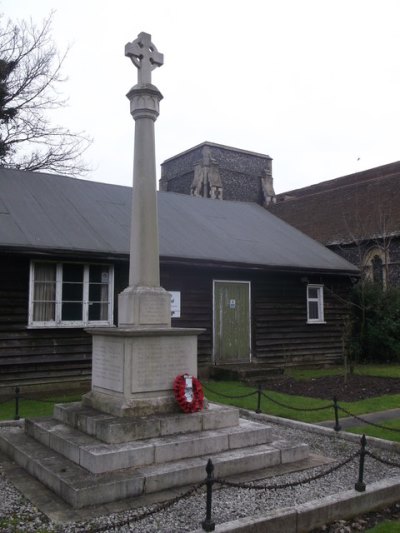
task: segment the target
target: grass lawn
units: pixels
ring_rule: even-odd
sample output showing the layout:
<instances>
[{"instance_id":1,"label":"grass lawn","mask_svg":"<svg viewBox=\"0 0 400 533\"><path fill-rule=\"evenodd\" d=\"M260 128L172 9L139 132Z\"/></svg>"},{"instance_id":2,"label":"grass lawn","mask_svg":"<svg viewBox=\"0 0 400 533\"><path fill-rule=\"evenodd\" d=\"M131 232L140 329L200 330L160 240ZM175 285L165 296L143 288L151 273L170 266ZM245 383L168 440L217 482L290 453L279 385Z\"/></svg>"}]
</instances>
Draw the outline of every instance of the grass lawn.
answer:
<instances>
[{"instance_id":1,"label":"grass lawn","mask_svg":"<svg viewBox=\"0 0 400 533\"><path fill-rule=\"evenodd\" d=\"M53 396L39 400L31 400L20 398L19 403L19 412L20 418L26 418L52 415L53 411L53 407L55 403L64 403L81 400L82 394L76 394L72 395ZM14 399L4 403L0 403L0 420L11 420L15 418L15 401Z\"/></svg>"},{"instance_id":2,"label":"grass lawn","mask_svg":"<svg viewBox=\"0 0 400 533\"><path fill-rule=\"evenodd\" d=\"M292 409L278 405L274 402L282 403L297 409L311 409L333 404L331 400L322 400L304 396L297 396L280 393L266 389L265 393L270 399L262 397L261 406L262 413L313 423L334 419L334 412L332 407L322 410L310 412ZM245 408L251 410L255 410L257 406L257 394L242 398L235 399L225 398L220 395L233 396L241 396L256 392L254 388L232 381L204 381L205 395L209 400ZM400 407L400 394L392 394L351 402L340 402L340 405L352 413L358 415ZM82 398L80 394L46 397L47 403L37 400L20 400L20 407L19 412L21 417L48 416L52 414L53 404L71 401L78 401ZM310 379L328 375L343 375L343 366L337 366L324 369L288 369L286 374L297 379ZM379 376L394 377L400 377L400 365L360 365L355 368L356 373ZM0 420L14 419L15 413L15 402L12 400L6 403L0 403ZM394 432L387 431L387 436L383 437L393 439ZM372 425L368 429L368 434L372 435L371 431Z\"/></svg>"},{"instance_id":3,"label":"grass lawn","mask_svg":"<svg viewBox=\"0 0 400 533\"><path fill-rule=\"evenodd\" d=\"M318 411L299 411L291 409L290 406L299 409L311 409L332 404L332 401L316 399L310 397L290 395L266 390L264 392L271 400L262 397L261 404L261 411L264 413L291 419L313 423L334 419L334 412L332 407ZM209 400L244 408L251 410L255 410L257 406L257 394L248 397L235 399L225 398L220 394L227 396L239 396L248 394L256 390L255 389L237 382L227 381L211 381L204 382L205 394ZM341 405L352 413L359 415L372 412L400 407L400 394L394 395L388 395L352 402L340 402ZM278 405L273 401L288 405L288 408Z\"/></svg>"},{"instance_id":4,"label":"grass lawn","mask_svg":"<svg viewBox=\"0 0 400 533\"><path fill-rule=\"evenodd\" d=\"M398 521L385 520L379 524L372 528L367 530L366 529L367 533L400 533L400 522Z\"/></svg>"}]
</instances>

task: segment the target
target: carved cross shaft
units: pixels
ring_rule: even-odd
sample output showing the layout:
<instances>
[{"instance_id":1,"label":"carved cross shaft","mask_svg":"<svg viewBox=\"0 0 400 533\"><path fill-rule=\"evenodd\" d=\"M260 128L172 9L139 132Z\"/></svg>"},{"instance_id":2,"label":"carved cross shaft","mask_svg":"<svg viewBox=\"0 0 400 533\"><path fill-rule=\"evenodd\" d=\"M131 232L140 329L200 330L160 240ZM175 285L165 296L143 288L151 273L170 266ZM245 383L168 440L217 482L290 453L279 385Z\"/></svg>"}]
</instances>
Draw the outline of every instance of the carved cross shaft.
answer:
<instances>
[{"instance_id":1,"label":"carved cross shaft","mask_svg":"<svg viewBox=\"0 0 400 533\"><path fill-rule=\"evenodd\" d=\"M144 32L141 32L133 42L125 44L125 56L129 57L134 64L138 69L138 84L151 84L151 71L157 67L163 65L163 54L159 53L154 45L151 41L151 35Z\"/></svg>"}]
</instances>

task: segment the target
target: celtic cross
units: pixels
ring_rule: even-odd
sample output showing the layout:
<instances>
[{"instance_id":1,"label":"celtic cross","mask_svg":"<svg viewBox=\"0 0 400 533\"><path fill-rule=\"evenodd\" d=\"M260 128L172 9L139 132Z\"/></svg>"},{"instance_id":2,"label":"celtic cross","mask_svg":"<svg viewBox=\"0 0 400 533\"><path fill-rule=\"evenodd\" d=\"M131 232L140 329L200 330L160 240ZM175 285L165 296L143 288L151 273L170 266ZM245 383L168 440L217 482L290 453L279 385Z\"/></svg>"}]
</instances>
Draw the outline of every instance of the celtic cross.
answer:
<instances>
[{"instance_id":1,"label":"celtic cross","mask_svg":"<svg viewBox=\"0 0 400 533\"><path fill-rule=\"evenodd\" d=\"M133 63L138 69L138 85L147 84L151 84L151 71L157 67L163 65L163 54L159 53L154 45L151 41L151 35L144 32L141 32L133 42L125 44L125 56L129 57Z\"/></svg>"}]
</instances>

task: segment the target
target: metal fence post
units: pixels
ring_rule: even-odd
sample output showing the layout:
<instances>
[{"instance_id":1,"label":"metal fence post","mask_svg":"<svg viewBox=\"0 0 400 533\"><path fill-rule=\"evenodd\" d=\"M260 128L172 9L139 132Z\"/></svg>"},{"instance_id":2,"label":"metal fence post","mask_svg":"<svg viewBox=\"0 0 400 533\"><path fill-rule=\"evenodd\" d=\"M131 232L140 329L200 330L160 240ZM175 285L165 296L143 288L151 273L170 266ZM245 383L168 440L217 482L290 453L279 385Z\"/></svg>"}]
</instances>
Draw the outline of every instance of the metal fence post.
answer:
<instances>
[{"instance_id":1,"label":"metal fence post","mask_svg":"<svg viewBox=\"0 0 400 533\"><path fill-rule=\"evenodd\" d=\"M260 384L258 384L257 399L257 407L255 412L257 413L261 413L261 403L262 385Z\"/></svg>"},{"instance_id":2,"label":"metal fence post","mask_svg":"<svg viewBox=\"0 0 400 533\"><path fill-rule=\"evenodd\" d=\"M355 490L359 492L364 492L366 488L366 485L363 480L364 470L364 464L366 452L365 450L366 444L366 438L364 433L361 439L360 459L359 464L359 475L358 480L355 485Z\"/></svg>"},{"instance_id":3,"label":"metal fence post","mask_svg":"<svg viewBox=\"0 0 400 533\"><path fill-rule=\"evenodd\" d=\"M206 470L207 475L206 482L206 489L207 487L206 496L206 517L202 524L203 531L210 532L215 530L215 522L211 519L212 505L212 488L214 481L213 473L214 469L213 463L210 458L207 463Z\"/></svg>"},{"instance_id":4,"label":"metal fence post","mask_svg":"<svg viewBox=\"0 0 400 533\"><path fill-rule=\"evenodd\" d=\"M14 419L17 420L21 419L20 418L19 413L19 403L20 395L19 397L20 390L18 386L16 386L15 391L15 415Z\"/></svg>"},{"instance_id":5,"label":"metal fence post","mask_svg":"<svg viewBox=\"0 0 400 533\"><path fill-rule=\"evenodd\" d=\"M335 416L335 423L334 430L336 431L340 431L341 429L341 427L339 423L339 418L337 401L337 397L335 396L333 397L333 401Z\"/></svg>"}]
</instances>

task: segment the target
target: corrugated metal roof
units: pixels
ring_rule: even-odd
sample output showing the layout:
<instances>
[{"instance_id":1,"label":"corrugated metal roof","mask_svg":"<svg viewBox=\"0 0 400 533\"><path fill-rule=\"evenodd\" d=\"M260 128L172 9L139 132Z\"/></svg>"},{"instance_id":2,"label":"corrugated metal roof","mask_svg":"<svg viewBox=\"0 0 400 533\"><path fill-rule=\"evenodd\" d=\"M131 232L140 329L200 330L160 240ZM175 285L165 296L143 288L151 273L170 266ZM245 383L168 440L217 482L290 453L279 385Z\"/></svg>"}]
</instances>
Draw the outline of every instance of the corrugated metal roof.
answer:
<instances>
[{"instance_id":1,"label":"corrugated metal roof","mask_svg":"<svg viewBox=\"0 0 400 533\"><path fill-rule=\"evenodd\" d=\"M48 174L4 169L0 169L0 246L76 252L92 252L110 254L129 254L131 188ZM282 268L309 269L355 273L359 269L256 204L205 199L170 193L158 193L160 245L160 257L213 261L219 262Z\"/></svg>"}]
</instances>

